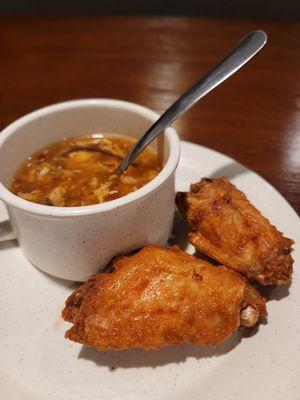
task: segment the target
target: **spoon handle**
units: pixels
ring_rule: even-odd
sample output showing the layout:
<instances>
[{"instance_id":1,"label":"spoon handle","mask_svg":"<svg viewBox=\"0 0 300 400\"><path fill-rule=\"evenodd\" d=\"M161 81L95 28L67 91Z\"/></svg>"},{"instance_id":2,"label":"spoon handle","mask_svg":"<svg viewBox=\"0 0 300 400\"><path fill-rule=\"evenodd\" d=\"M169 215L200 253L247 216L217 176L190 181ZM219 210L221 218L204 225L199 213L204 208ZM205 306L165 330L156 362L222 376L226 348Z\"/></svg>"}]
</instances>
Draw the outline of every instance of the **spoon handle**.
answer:
<instances>
[{"instance_id":1,"label":"spoon handle","mask_svg":"<svg viewBox=\"0 0 300 400\"><path fill-rule=\"evenodd\" d=\"M203 97L242 67L246 63L264 46L267 40L267 36L264 31L258 30L246 35L231 52L206 75L189 89L164 112L161 116L147 131L128 155L123 160L118 169L120 173L124 172L130 164L147 145L151 142L165 129Z\"/></svg>"}]
</instances>

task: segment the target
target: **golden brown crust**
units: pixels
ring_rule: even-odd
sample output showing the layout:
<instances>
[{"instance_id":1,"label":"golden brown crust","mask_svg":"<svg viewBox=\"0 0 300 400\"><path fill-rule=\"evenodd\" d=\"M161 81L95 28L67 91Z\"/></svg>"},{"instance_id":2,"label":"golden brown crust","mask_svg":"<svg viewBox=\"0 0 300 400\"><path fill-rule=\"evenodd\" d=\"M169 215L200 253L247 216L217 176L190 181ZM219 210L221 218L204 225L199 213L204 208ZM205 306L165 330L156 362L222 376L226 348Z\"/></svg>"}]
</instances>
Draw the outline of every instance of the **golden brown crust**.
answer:
<instances>
[{"instance_id":1,"label":"golden brown crust","mask_svg":"<svg viewBox=\"0 0 300 400\"><path fill-rule=\"evenodd\" d=\"M215 344L228 338L240 325L240 311L250 304L262 316L266 316L265 302L258 292L247 283L245 279L238 274L224 267L215 267L184 252L177 248L169 249L158 246L147 246L134 255L119 257L113 261L114 270L110 274L105 273L94 276L70 296L62 313L64 319L74 324L66 333L66 338L94 347L99 350L110 349L116 350L133 348L156 349L163 346L180 344L184 342L195 344Z\"/></svg>"},{"instance_id":2,"label":"golden brown crust","mask_svg":"<svg viewBox=\"0 0 300 400\"><path fill-rule=\"evenodd\" d=\"M293 241L285 237L250 203L244 194L240 191L225 178L218 179L202 179L199 183L191 185L190 192L177 194L176 203L179 209L189 222L192 231L189 235L189 241L200 251L221 263L240 272L250 279L264 285L279 285L289 283L291 279L293 260L290 253Z\"/></svg>"}]
</instances>

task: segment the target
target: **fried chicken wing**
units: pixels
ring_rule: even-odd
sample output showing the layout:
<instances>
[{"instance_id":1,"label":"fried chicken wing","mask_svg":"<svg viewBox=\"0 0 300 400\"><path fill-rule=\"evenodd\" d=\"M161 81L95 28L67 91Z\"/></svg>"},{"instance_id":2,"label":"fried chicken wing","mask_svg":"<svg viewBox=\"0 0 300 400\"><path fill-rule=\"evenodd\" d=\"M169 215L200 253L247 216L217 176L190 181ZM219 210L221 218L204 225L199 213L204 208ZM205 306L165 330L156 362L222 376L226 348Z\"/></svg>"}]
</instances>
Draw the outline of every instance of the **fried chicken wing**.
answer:
<instances>
[{"instance_id":1,"label":"fried chicken wing","mask_svg":"<svg viewBox=\"0 0 300 400\"><path fill-rule=\"evenodd\" d=\"M263 285L279 285L288 283L291 279L293 260L290 253L293 241L283 236L248 200L244 194L240 191L225 178L211 180L204 178L198 183L192 184L188 193L178 192L176 198L176 203L179 209L188 221L192 231L189 235L189 241L201 252L221 263L240 272L248 278Z\"/></svg>"},{"instance_id":2,"label":"fried chicken wing","mask_svg":"<svg viewBox=\"0 0 300 400\"><path fill-rule=\"evenodd\" d=\"M177 345L184 342L194 344L214 344L225 340L240 326L250 327L256 324L260 316L266 316L265 302L258 292L239 274L225 267L216 267L202 260L196 258L176 248L168 249L158 246L147 246L135 254L116 258L113 262L113 271L109 273L101 273L92 277L68 298L62 315L65 320L74 324L66 333L65 338L93 347L99 350L112 349L116 350L137 348L154 349L169 345Z\"/></svg>"}]
</instances>

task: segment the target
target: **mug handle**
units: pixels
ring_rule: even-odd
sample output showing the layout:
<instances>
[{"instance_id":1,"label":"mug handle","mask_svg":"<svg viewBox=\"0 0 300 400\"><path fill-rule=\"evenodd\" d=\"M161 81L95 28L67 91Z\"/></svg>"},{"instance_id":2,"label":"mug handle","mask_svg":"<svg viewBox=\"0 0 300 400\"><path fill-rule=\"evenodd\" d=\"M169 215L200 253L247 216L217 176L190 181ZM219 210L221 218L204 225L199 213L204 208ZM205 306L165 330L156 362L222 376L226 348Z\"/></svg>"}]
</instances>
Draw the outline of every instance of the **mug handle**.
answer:
<instances>
[{"instance_id":1,"label":"mug handle","mask_svg":"<svg viewBox=\"0 0 300 400\"><path fill-rule=\"evenodd\" d=\"M9 221L9 217L6 208L5 204L0 200L0 242L16 239L17 238L16 234L13 230L11 225Z\"/></svg>"}]
</instances>

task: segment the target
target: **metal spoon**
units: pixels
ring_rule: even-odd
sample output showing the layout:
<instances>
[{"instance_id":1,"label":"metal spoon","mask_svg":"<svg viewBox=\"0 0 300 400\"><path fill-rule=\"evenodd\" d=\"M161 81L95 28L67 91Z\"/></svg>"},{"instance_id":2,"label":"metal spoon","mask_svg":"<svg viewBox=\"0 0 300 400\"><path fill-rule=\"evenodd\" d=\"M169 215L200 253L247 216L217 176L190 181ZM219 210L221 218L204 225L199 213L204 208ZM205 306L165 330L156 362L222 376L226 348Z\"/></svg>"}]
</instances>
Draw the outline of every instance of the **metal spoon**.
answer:
<instances>
[{"instance_id":1,"label":"metal spoon","mask_svg":"<svg viewBox=\"0 0 300 400\"><path fill-rule=\"evenodd\" d=\"M123 159L116 172L121 175L145 147L149 145L155 138L179 117L189 109L208 93L232 75L253 57L265 44L267 40L267 35L264 31L258 30L246 35L230 53L205 76L184 93L181 97L166 110L161 116L147 131L127 156Z\"/></svg>"}]
</instances>

